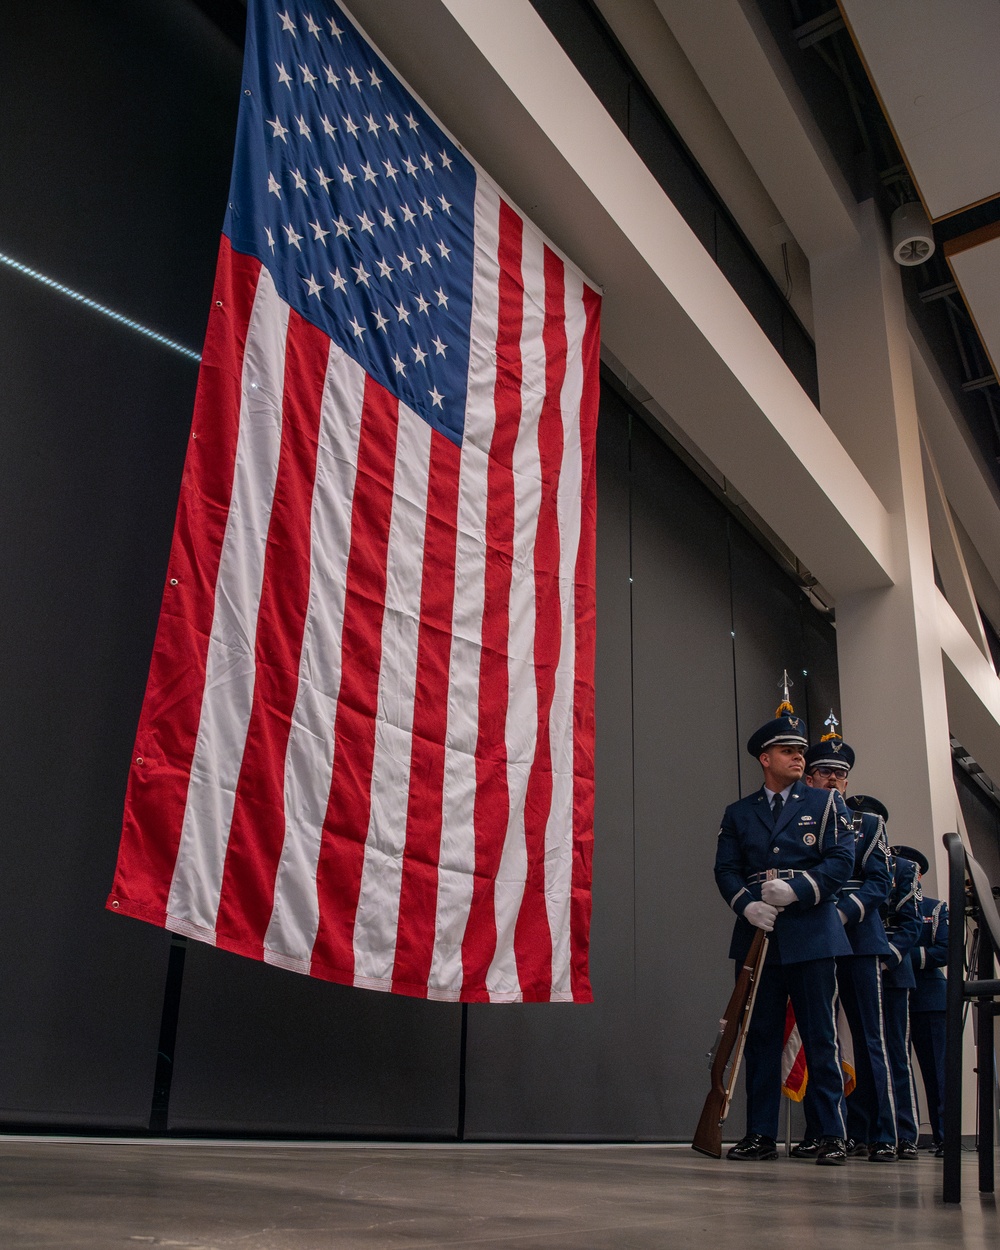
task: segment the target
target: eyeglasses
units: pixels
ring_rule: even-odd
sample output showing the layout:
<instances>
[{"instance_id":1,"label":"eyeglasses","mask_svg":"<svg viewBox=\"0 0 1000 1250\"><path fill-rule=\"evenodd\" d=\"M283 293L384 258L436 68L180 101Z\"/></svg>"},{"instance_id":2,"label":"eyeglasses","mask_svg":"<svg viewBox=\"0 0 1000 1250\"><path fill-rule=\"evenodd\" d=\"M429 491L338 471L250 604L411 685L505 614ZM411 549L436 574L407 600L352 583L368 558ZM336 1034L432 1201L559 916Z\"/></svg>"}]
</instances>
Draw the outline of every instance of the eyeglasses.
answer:
<instances>
[{"instance_id":1,"label":"eyeglasses","mask_svg":"<svg viewBox=\"0 0 1000 1250\"><path fill-rule=\"evenodd\" d=\"M848 775L848 769L840 767L823 766L819 766L810 770L811 774L823 778L828 778L832 777L841 778L846 778Z\"/></svg>"}]
</instances>

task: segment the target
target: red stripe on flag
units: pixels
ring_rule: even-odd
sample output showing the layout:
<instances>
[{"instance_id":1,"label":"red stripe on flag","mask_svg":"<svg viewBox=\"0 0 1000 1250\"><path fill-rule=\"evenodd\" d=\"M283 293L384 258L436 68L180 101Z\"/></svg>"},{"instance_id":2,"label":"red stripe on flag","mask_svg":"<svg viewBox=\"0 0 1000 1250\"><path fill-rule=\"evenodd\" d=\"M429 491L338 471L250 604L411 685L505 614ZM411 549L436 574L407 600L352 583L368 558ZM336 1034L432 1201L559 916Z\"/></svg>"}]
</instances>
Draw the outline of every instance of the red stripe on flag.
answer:
<instances>
[{"instance_id":1,"label":"red stripe on flag","mask_svg":"<svg viewBox=\"0 0 1000 1250\"><path fill-rule=\"evenodd\" d=\"M286 344L280 452L265 553L264 570L255 641L255 675L253 701L228 840L216 928L216 946L262 960L263 942L272 911L275 878L285 835L284 762L297 691L300 656L310 585L310 518L323 394L330 346L329 337L292 310L289 317Z\"/></svg>"},{"instance_id":2,"label":"red stripe on flag","mask_svg":"<svg viewBox=\"0 0 1000 1250\"><path fill-rule=\"evenodd\" d=\"M392 988L396 992L426 997L434 946L439 858L441 834L457 534L457 521L461 452L457 446L437 432L432 430L429 468L426 522L407 819Z\"/></svg>"},{"instance_id":3,"label":"red stripe on flag","mask_svg":"<svg viewBox=\"0 0 1000 1250\"><path fill-rule=\"evenodd\" d=\"M575 651L573 751L574 755L573 869L570 925L572 1000L593 1001L588 969L588 952L591 904L594 798L594 688L593 681L596 635L595 583L596 579L596 429L600 395L599 352L600 296L584 284L583 295L587 321L582 346L584 384L580 412L581 447L583 455L581 481L581 527L575 579Z\"/></svg>"},{"instance_id":4,"label":"red stripe on flag","mask_svg":"<svg viewBox=\"0 0 1000 1250\"><path fill-rule=\"evenodd\" d=\"M509 697L508 639L509 605L514 535L513 455L521 416L522 361L520 347L524 292L521 268L523 220L501 200L499 218L499 298L494 401L495 421L487 472L486 558L480 670L476 770L477 783L474 807L475 867L471 904L462 946L463 1001L488 1001L486 978L496 945L496 924L493 892L508 823L509 797L507 778L506 722Z\"/></svg>"},{"instance_id":5,"label":"red stripe on flag","mask_svg":"<svg viewBox=\"0 0 1000 1250\"><path fill-rule=\"evenodd\" d=\"M162 926L182 829L191 767L198 732L219 565L231 496L238 437L244 350L261 266L257 259L233 252L225 235L221 240L212 301L196 394L191 439L183 473L165 589L129 779L118 863L107 907Z\"/></svg>"},{"instance_id":6,"label":"red stripe on flag","mask_svg":"<svg viewBox=\"0 0 1000 1250\"><path fill-rule=\"evenodd\" d=\"M544 250L545 309L543 327L545 358L545 393L538 421L538 446L541 488L534 552L535 613L534 656L537 715L536 747L526 791L524 820L527 860L525 889L515 928L515 953L523 1001L550 1001L552 985L552 942L545 899L546 881L546 830L551 808L553 786L550 740L550 718L561 648L562 616L560 597L560 546L558 495L563 448L561 396L566 371L567 345L565 322L565 271L562 263L547 246Z\"/></svg>"},{"instance_id":7,"label":"red stripe on flag","mask_svg":"<svg viewBox=\"0 0 1000 1250\"><path fill-rule=\"evenodd\" d=\"M356 482L353 496L350 549L342 637L342 679L335 717L335 747L331 784L317 871L319 924L312 955L312 974L350 983L354 974L353 931L360 889L371 807L371 786L386 587L387 552L392 511L399 401L368 375L365 382Z\"/></svg>"}]
</instances>

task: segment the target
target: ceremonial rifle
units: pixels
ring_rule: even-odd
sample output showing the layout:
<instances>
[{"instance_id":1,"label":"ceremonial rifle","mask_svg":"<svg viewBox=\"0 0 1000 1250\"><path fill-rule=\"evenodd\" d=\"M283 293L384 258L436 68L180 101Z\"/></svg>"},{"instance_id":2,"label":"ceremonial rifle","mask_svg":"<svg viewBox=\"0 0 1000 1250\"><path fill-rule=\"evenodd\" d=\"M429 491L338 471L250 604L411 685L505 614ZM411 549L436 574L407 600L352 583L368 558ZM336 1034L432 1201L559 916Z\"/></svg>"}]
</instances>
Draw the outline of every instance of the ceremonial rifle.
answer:
<instances>
[{"instance_id":1,"label":"ceremonial rifle","mask_svg":"<svg viewBox=\"0 0 1000 1250\"><path fill-rule=\"evenodd\" d=\"M720 1159L722 1152L722 1126L727 1116L737 1079L760 978L767 952L768 938L764 930L757 929L720 1025L720 1031L710 1056L711 1064L711 1086L692 1143L693 1150Z\"/></svg>"}]
</instances>

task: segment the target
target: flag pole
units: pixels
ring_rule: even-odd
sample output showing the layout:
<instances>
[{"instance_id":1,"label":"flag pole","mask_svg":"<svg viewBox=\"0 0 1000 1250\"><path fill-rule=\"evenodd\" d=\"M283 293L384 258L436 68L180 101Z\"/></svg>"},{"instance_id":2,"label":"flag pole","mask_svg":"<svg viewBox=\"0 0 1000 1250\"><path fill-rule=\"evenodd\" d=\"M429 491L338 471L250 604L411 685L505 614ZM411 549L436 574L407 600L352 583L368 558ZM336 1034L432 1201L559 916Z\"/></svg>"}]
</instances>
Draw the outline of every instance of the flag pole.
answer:
<instances>
[{"instance_id":1,"label":"flag pole","mask_svg":"<svg viewBox=\"0 0 1000 1250\"><path fill-rule=\"evenodd\" d=\"M791 1100L786 1095L785 1100L785 1135L786 1157L790 1157L791 1151L792 1123L792 1105Z\"/></svg>"}]
</instances>

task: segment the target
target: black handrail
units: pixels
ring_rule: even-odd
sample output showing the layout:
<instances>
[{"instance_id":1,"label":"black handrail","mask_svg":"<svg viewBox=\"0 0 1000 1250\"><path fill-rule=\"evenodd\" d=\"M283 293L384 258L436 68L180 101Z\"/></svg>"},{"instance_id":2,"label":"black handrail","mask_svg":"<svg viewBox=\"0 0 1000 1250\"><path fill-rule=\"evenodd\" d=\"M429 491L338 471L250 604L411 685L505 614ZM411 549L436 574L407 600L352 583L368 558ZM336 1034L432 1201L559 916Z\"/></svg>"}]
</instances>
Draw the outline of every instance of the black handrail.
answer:
<instances>
[{"instance_id":1,"label":"black handrail","mask_svg":"<svg viewBox=\"0 0 1000 1250\"><path fill-rule=\"evenodd\" d=\"M995 1192L995 1100L994 1018L1000 1011L996 1001L1000 996L1000 980L994 978L1000 920L985 876L956 833L947 833L943 839L948 855L949 930L945 1078L943 1200L947 1203L961 1202L963 1014L966 1001L977 1000L977 1061L979 1189L983 1194ZM965 916L971 912L979 932L975 969L965 967ZM966 973L974 973L976 979L968 979Z\"/></svg>"},{"instance_id":2,"label":"black handrail","mask_svg":"<svg viewBox=\"0 0 1000 1250\"><path fill-rule=\"evenodd\" d=\"M947 994L944 1121L943 1199L945 1203L961 1203L962 1077L962 1050L965 962L965 870L964 847L957 833L944 834L944 843L948 853L949 940L947 971L948 975Z\"/></svg>"}]
</instances>

